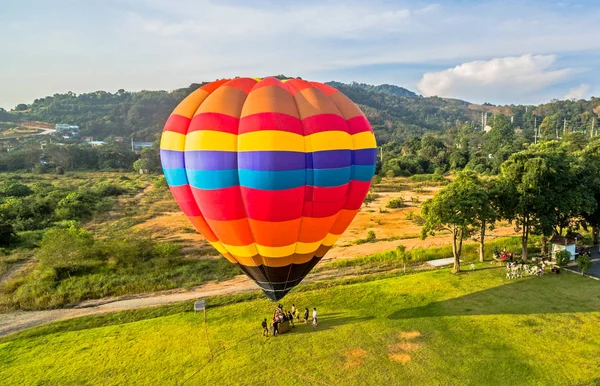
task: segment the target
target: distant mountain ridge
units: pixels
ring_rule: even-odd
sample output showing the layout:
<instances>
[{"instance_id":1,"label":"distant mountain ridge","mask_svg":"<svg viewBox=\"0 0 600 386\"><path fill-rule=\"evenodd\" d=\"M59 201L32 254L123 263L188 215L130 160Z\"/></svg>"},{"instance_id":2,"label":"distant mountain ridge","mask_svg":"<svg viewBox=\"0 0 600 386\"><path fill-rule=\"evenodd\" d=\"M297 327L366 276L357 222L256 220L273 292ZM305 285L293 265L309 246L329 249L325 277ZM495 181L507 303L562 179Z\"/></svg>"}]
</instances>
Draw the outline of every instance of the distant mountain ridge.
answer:
<instances>
[{"instance_id":1,"label":"distant mountain ridge","mask_svg":"<svg viewBox=\"0 0 600 386\"><path fill-rule=\"evenodd\" d=\"M344 83L335 81L326 82L326 84L335 88L342 87L348 87L361 89L367 91L377 92L384 93L401 97L415 97L419 95L405 88L396 85L388 84L373 85L362 83L353 82L349 84Z\"/></svg>"}]
</instances>

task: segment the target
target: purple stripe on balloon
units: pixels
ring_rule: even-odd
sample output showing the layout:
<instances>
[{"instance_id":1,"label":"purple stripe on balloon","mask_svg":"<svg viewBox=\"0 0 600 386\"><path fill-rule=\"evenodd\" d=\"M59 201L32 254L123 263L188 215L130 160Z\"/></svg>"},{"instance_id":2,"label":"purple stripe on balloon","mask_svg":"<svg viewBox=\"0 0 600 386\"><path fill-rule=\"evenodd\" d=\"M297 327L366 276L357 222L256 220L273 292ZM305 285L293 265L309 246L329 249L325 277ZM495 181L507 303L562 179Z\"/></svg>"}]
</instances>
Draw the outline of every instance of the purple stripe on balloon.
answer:
<instances>
[{"instance_id":1,"label":"purple stripe on balloon","mask_svg":"<svg viewBox=\"0 0 600 386\"><path fill-rule=\"evenodd\" d=\"M217 151L185 151L185 164L187 169L196 170L216 170L237 169L237 160L238 154L237 152Z\"/></svg>"},{"instance_id":2,"label":"purple stripe on balloon","mask_svg":"<svg viewBox=\"0 0 600 386\"><path fill-rule=\"evenodd\" d=\"M372 165L376 163L376 149L363 149L359 150L332 150L310 153L283 151L261 151L239 152L211 151L190 151L182 152L161 150L161 157L164 168L180 168L184 167L190 170L218 170L237 169L271 171L281 171L307 169L329 169L344 168L353 165ZM181 159L182 154L185 162Z\"/></svg>"},{"instance_id":3,"label":"purple stripe on balloon","mask_svg":"<svg viewBox=\"0 0 600 386\"><path fill-rule=\"evenodd\" d=\"M329 150L327 151L320 151L312 153L307 153L307 163L310 163L310 169L331 169L348 167L352 165L352 150Z\"/></svg>"},{"instance_id":4,"label":"purple stripe on balloon","mask_svg":"<svg viewBox=\"0 0 600 386\"><path fill-rule=\"evenodd\" d=\"M238 161L239 169L270 171L277 171L298 170L307 168L306 161L306 153L301 152L281 151L252 151L248 152L238 152Z\"/></svg>"},{"instance_id":5,"label":"purple stripe on balloon","mask_svg":"<svg viewBox=\"0 0 600 386\"><path fill-rule=\"evenodd\" d=\"M353 165L371 165L376 164L377 160L377 148L368 148L366 149L355 150L353 154Z\"/></svg>"},{"instance_id":6,"label":"purple stripe on balloon","mask_svg":"<svg viewBox=\"0 0 600 386\"><path fill-rule=\"evenodd\" d=\"M160 152L161 163L164 168L170 169L185 168L184 157L184 153L180 151L165 150L161 149Z\"/></svg>"}]
</instances>

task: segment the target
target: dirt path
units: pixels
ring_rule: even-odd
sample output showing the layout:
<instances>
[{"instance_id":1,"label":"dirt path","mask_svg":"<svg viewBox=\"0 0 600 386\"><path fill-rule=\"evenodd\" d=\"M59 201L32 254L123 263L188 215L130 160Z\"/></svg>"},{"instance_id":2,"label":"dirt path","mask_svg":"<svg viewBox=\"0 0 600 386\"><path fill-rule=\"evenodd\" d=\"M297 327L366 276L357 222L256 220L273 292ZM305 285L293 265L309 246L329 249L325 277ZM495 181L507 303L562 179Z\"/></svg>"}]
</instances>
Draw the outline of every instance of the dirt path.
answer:
<instances>
[{"instance_id":1,"label":"dirt path","mask_svg":"<svg viewBox=\"0 0 600 386\"><path fill-rule=\"evenodd\" d=\"M31 327L56 321L91 315L148 307L153 307L191 300L200 298L241 293L260 290L258 286L250 279L244 275L239 275L229 280L218 282L211 282L190 290L178 289L145 294L85 301L72 308L38 311L19 311L0 315L0 337L14 333ZM304 282L308 283L342 276L336 271L325 271L311 274ZM346 276L354 276L354 273Z\"/></svg>"}]
</instances>

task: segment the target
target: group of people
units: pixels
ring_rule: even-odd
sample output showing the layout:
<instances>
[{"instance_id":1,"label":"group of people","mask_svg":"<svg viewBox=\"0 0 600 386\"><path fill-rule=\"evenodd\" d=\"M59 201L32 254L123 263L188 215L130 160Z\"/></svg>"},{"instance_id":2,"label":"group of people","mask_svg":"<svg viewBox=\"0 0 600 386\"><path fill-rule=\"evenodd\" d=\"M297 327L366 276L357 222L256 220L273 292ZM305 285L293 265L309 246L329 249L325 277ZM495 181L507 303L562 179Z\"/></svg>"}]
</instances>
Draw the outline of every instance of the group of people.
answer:
<instances>
[{"instance_id":1,"label":"group of people","mask_svg":"<svg viewBox=\"0 0 600 386\"><path fill-rule=\"evenodd\" d=\"M286 311L285 307L280 303L274 310L271 321L272 323L270 327L272 336L274 336L280 333L280 329L281 323L288 322L290 323L292 327L295 327L294 320L295 318L299 323L301 319L301 314L293 303L291 309ZM265 317L261 324L263 336L269 336L269 326ZM316 308L313 308L312 317L312 326L314 329L317 325L317 312ZM309 314L309 309L306 307L302 315L305 324L308 324Z\"/></svg>"},{"instance_id":2,"label":"group of people","mask_svg":"<svg viewBox=\"0 0 600 386\"><path fill-rule=\"evenodd\" d=\"M498 248L497 245L494 249L494 257L497 261L499 259L503 261L507 260L508 261L513 262L514 260L514 256L512 252L508 252L505 246L501 252Z\"/></svg>"}]
</instances>

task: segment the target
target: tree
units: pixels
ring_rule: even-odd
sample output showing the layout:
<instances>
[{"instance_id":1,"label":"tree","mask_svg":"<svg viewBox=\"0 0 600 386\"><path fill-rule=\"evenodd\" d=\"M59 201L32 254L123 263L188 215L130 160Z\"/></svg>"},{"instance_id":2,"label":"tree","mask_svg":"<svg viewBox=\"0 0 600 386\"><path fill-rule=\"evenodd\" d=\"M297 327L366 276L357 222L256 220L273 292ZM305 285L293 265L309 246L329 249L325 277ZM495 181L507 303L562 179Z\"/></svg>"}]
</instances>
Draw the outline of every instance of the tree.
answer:
<instances>
[{"instance_id":1,"label":"tree","mask_svg":"<svg viewBox=\"0 0 600 386\"><path fill-rule=\"evenodd\" d=\"M396 247L396 255L399 260L402 261L403 265L403 270L405 274L406 272L406 266L408 259L408 257L406 253L405 252L406 247L404 245L400 245Z\"/></svg>"},{"instance_id":2,"label":"tree","mask_svg":"<svg viewBox=\"0 0 600 386\"><path fill-rule=\"evenodd\" d=\"M18 104L15 108L15 111L24 111L28 109L28 106L26 104L20 103L22 104Z\"/></svg>"},{"instance_id":3,"label":"tree","mask_svg":"<svg viewBox=\"0 0 600 386\"><path fill-rule=\"evenodd\" d=\"M575 215L580 212L593 210L592 198L586 186L579 181L580 175L574 156L569 154L555 140L530 147L526 150L512 155L506 162L502 164L501 173L502 184L505 188L505 197L501 206L502 217L515 222L517 229L521 231L522 251L523 260L527 260L527 245L530 234L539 234L547 237L553 234L561 234L563 230L567 228Z\"/></svg>"},{"instance_id":4,"label":"tree","mask_svg":"<svg viewBox=\"0 0 600 386\"><path fill-rule=\"evenodd\" d=\"M0 219L0 246L5 247L10 246L15 239L16 238L16 234L13 227L10 223Z\"/></svg>"},{"instance_id":5,"label":"tree","mask_svg":"<svg viewBox=\"0 0 600 386\"><path fill-rule=\"evenodd\" d=\"M592 265L590 258L587 254L580 254L576 259L577 264L582 276L583 276L584 272L588 270Z\"/></svg>"},{"instance_id":6,"label":"tree","mask_svg":"<svg viewBox=\"0 0 600 386\"><path fill-rule=\"evenodd\" d=\"M485 194L487 199L480 206L476 208L476 228L478 228L479 234L478 238L479 240L479 251L480 261L483 262L485 258L485 235L487 229L492 230L494 229L495 222L498 216L498 207L500 204L500 196L502 193L501 187L497 186L498 184L493 181L488 181L485 183L481 183L480 187L484 191L479 194Z\"/></svg>"},{"instance_id":7,"label":"tree","mask_svg":"<svg viewBox=\"0 0 600 386\"><path fill-rule=\"evenodd\" d=\"M75 226L70 226L69 228L63 229L51 229L47 231L41 243L38 255L41 264L45 266L53 269L57 272L65 272L68 276L82 266L87 255L94 242L92 236L86 231Z\"/></svg>"},{"instance_id":8,"label":"tree","mask_svg":"<svg viewBox=\"0 0 600 386\"><path fill-rule=\"evenodd\" d=\"M435 231L448 230L452 235L452 248L454 260L454 273L460 273L460 259L463 240L472 232L472 228L477 225L478 209L485 205L488 200L487 194L476 174L472 172L463 172L458 174L457 178L447 186L439 191L434 197L424 202L422 209L422 215L425 221L421 234L422 240L429 235L435 235Z\"/></svg>"}]
</instances>

